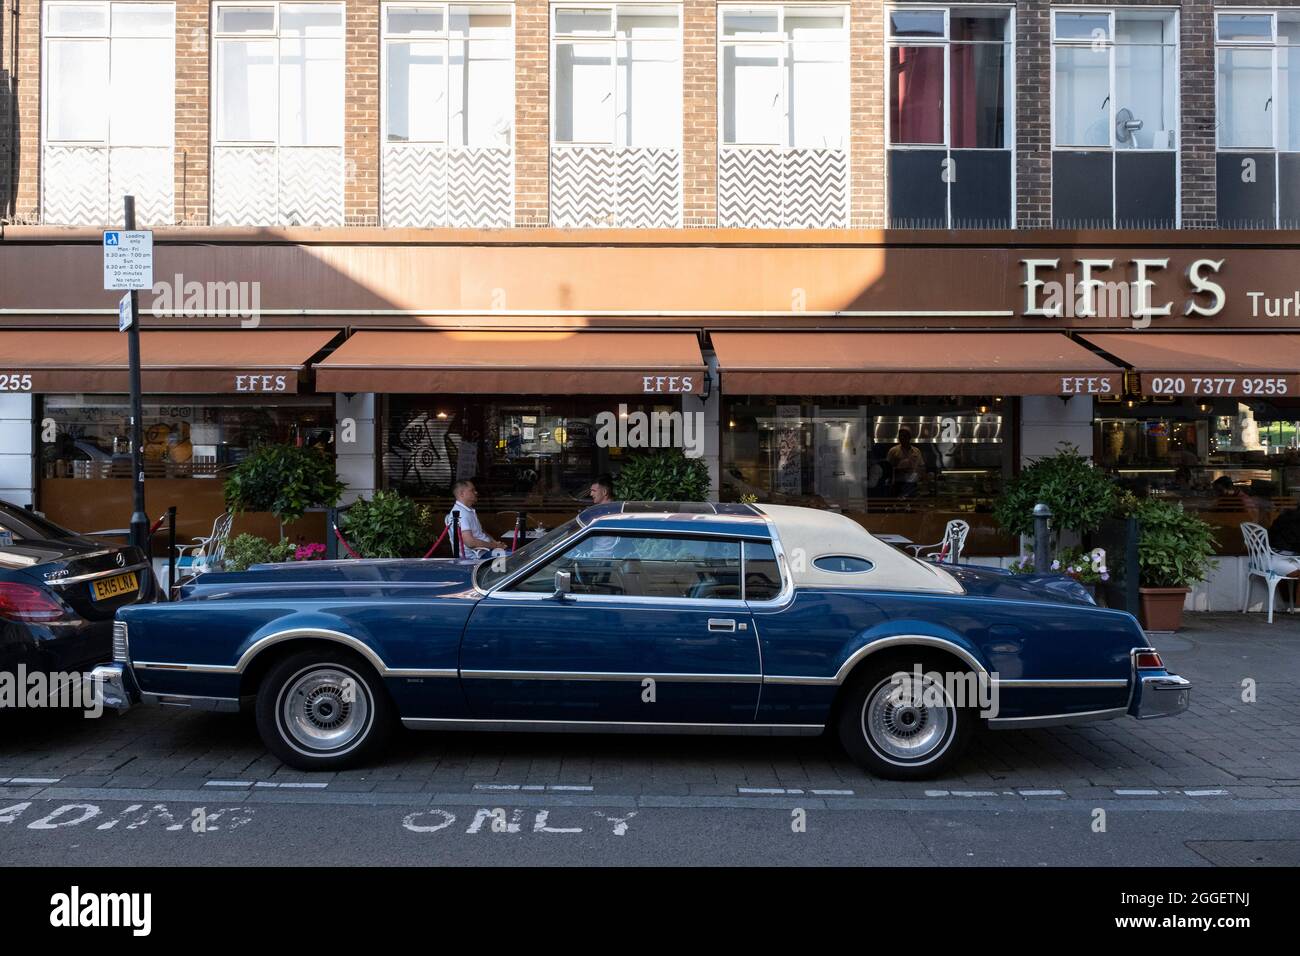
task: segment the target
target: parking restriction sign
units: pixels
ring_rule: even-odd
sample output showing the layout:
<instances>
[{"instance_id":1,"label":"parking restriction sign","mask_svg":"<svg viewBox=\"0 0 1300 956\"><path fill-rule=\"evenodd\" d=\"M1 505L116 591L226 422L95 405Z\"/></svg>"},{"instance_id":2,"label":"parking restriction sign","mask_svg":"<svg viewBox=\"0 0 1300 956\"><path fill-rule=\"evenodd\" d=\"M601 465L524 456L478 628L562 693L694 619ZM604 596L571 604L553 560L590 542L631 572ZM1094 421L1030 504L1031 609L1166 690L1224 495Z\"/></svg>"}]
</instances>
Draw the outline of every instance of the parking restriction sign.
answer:
<instances>
[{"instance_id":1,"label":"parking restriction sign","mask_svg":"<svg viewBox=\"0 0 1300 956\"><path fill-rule=\"evenodd\" d=\"M104 289L117 291L151 289L153 285L153 247L151 231L139 231L116 230L103 232Z\"/></svg>"}]
</instances>

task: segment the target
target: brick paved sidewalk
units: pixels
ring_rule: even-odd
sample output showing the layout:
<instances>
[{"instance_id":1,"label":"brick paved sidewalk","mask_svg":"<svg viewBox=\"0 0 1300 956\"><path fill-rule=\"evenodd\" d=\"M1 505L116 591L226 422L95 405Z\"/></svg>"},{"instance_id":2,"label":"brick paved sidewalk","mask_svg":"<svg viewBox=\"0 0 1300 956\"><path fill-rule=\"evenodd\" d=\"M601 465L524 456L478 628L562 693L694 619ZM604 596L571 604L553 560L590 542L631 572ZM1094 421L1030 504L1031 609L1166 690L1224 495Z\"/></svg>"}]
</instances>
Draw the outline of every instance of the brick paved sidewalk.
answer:
<instances>
[{"instance_id":1,"label":"brick paved sidewalk","mask_svg":"<svg viewBox=\"0 0 1300 956\"><path fill-rule=\"evenodd\" d=\"M1300 797L1300 616L1280 615L1270 627L1260 615L1190 614L1183 632L1152 636L1173 670L1195 682L1191 710L1175 718L1141 722L1125 719L1067 728L980 734L955 775L923 784L878 781L857 770L830 739L442 733L401 732L386 757L373 767L336 774L308 775L286 768L263 750L250 717L143 708L91 721L74 716L23 712L0 715L0 784L11 778L59 779L64 786L193 789L211 781L328 782L330 791L470 791L475 785L594 786L602 793L734 795L738 788L851 788L863 796L917 795L928 789L975 790L1059 788L1073 797L1113 794L1114 789L1214 788L1236 798ZM1243 702L1243 681L1254 681L1255 703Z\"/></svg>"}]
</instances>

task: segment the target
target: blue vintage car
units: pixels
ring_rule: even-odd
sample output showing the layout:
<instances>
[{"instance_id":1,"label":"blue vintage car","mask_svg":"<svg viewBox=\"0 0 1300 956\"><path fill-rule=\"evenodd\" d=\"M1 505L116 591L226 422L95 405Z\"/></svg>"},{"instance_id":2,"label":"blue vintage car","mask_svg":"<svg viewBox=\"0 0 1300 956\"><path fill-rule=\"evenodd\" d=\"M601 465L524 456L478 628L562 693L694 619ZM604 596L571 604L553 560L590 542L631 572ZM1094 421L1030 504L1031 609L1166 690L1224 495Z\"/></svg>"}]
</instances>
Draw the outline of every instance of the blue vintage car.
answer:
<instances>
[{"instance_id":1,"label":"blue vintage car","mask_svg":"<svg viewBox=\"0 0 1300 956\"><path fill-rule=\"evenodd\" d=\"M109 706L124 708L138 702L225 711L252 706L266 746L287 764L303 769L335 769L371 756L397 721L415 729L787 734L836 733L853 759L875 774L904 780L938 774L955 759L975 727L1024 728L1129 715L1142 718L1174 714L1188 707L1189 682L1169 672L1131 614L1096 607L1083 589L1068 578L1015 576L999 571L924 563L884 544L843 515L775 505L626 503L593 507L506 558L477 561L368 560L286 564L201 576L177 602L122 608L117 615L114 663L95 669Z\"/></svg>"}]
</instances>

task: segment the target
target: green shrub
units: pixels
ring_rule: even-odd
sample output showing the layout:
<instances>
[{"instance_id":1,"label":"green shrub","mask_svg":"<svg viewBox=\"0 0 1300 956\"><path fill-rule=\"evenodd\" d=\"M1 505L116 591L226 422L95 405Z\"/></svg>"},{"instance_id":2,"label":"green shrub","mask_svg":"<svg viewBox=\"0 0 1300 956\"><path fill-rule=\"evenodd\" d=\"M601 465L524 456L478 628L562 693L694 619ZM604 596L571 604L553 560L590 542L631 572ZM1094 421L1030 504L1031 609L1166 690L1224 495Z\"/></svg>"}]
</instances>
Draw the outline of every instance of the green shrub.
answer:
<instances>
[{"instance_id":1,"label":"green shrub","mask_svg":"<svg viewBox=\"0 0 1300 956\"><path fill-rule=\"evenodd\" d=\"M224 490L227 505L235 512L269 512L275 514L282 524L301 518L311 508L331 507L337 503L346 485L336 477L334 461L320 450L283 444L268 444L260 446L233 469L225 481Z\"/></svg>"},{"instance_id":2,"label":"green shrub","mask_svg":"<svg viewBox=\"0 0 1300 956\"><path fill-rule=\"evenodd\" d=\"M994 509L995 520L1003 530L1014 535L1033 535L1033 507L1040 502L1048 505L1053 513L1052 524L1055 529L1082 533L1094 530L1115 511L1116 489L1109 479L1086 458L1078 454L1077 446L1061 443L1059 453L1035 459L1008 482Z\"/></svg>"},{"instance_id":3,"label":"green shrub","mask_svg":"<svg viewBox=\"0 0 1300 956\"><path fill-rule=\"evenodd\" d=\"M1216 548L1212 527L1197 516L1184 510L1182 504L1151 498L1140 500L1132 510L1140 524L1138 555L1140 585L1147 587L1190 587L1203 580L1218 563L1210 558Z\"/></svg>"},{"instance_id":4,"label":"green shrub","mask_svg":"<svg viewBox=\"0 0 1300 956\"><path fill-rule=\"evenodd\" d=\"M616 480L616 497L628 501L705 501L709 491L709 470L703 458L688 458L679 448L660 451L637 455L629 459Z\"/></svg>"},{"instance_id":5,"label":"green shrub","mask_svg":"<svg viewBox=\"0 0 1300 956\"><path fill-rule=\"evenodd\" d=\"M437 537L431 509L395 491L377 491L371 500L361 499L347 508L339 520L339 527L346 540L360 556L367 558L423 557Z\"/></svg>"},{"instance_id":6,"label":"green shrub","mask_svg":"<svg viewBox=\"0 0 1300 956\"><path fill-rule=\"evenodd\" d=\"M255 564L278 563L292 560L297 545L284 539L273 543L262 537L249 533L244 533L235 537L227 544L224 556L224 565L226 570L243 571Z\"/></svg>"}]
</instances>

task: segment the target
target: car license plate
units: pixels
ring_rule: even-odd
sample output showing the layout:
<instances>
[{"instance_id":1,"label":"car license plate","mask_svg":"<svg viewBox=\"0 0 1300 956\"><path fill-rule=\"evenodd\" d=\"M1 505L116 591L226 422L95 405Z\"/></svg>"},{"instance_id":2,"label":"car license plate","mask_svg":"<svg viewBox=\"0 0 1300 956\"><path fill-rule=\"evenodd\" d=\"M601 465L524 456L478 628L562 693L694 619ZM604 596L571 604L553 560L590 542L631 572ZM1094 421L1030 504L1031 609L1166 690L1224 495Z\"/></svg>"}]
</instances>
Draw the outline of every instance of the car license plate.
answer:
<instances>
[{"instance_id":1,"label":"car license plate","mask_svg":"<svg viewBox=\"0 0 1300 956\"><path fill-rule=\"evenodd\" d=\"M104 600L125 594L137 591L139 587L137 575L132 571L97 580L91 582L92 595L94 600Z\"/></svg>"}]
</instances>

